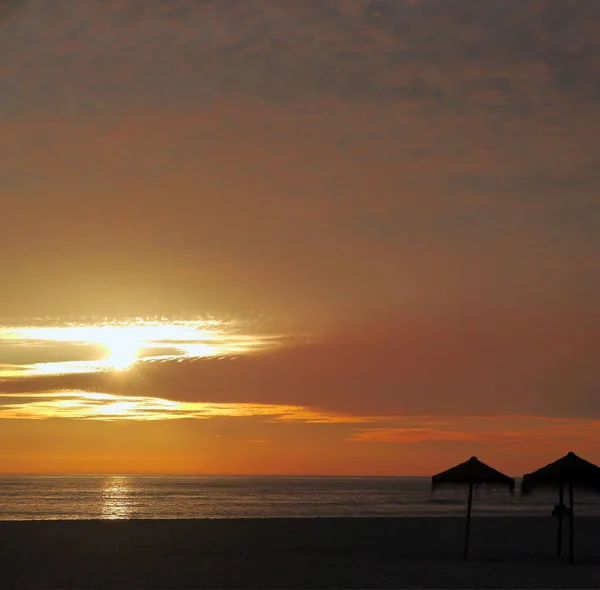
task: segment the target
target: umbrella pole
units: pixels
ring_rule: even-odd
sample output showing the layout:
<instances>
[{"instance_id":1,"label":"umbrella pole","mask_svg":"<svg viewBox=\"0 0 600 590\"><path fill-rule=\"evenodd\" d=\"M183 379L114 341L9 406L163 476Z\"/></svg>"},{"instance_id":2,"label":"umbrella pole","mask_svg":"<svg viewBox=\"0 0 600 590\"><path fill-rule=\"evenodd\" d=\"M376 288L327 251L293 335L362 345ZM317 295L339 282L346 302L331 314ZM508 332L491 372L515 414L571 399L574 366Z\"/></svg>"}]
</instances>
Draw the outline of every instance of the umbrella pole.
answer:
<instances>
[{"instance_id":1,"label":"umbrella pole","mask_svg":"<svg viewBox=\"0 0 600 590\"><path fill-rule=\"evenodd\" d=\"M573 485L571 482L569 485L569 501L570 505L569 516L569 561L572 564L574 561L574 500Z\"/></svg>"},{"instance_id":2,"label":"umbrella pole","mask_svg":"<svg viewBox=\"0 0 600 590\"><path fill-rule=\"evenodd\" d=\"M473 493L473 483L469 483L469 491L467 509L466 527L465 534L464 555L463 557L465 561L468 557L469 545L470 524Z\"/></svg>"},{"instance_id":3,"label":"umbrella pole","mask_svg":"<svg viewBox=\"0 0 600 590\"><path fill-rule=\"evenodd\" d=\"M562 508L564 501L564 490L561 482L559 489L559 503L558 522L557 545L557 556L560 557L562 550L562 539L563 517Z\"/></svg>"}]
</instances>

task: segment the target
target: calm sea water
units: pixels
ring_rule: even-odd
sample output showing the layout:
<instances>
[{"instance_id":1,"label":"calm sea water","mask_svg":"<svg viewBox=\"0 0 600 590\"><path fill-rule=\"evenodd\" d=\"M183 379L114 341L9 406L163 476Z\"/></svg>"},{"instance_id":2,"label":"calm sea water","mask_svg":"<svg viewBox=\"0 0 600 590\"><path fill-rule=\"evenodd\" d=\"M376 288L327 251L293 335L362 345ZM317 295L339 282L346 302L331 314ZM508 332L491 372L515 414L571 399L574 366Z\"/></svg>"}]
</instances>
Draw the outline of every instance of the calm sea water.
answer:
<instances>
[{"instance_id":1,"label":"calm sea water","mask_svg":"<svg viewBox=\"0 0 600 590\"><path fill-rule=\"evenodd\" d=\"M77 519L137 519L298 517L443 516L461 515L465 512L466 490L447 490L431 493L430 478L289 477L135 476L0 476L0 520ZM556 493L542 493L523 498L517 492L512 496L506 491L478 490L475 494L473 513L483 515L548 515L556 502ZM577 492L577 514L600 515L600 497Z\"/></svg>"}]
</instances>

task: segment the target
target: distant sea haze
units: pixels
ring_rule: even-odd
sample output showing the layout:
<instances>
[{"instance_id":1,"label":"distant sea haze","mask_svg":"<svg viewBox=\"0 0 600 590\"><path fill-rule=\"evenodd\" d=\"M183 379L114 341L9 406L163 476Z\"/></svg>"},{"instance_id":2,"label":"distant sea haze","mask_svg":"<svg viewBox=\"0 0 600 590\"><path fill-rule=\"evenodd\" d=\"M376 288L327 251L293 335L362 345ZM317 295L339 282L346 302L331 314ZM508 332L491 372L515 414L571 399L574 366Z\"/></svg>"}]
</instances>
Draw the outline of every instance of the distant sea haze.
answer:
<instances>
[{"instance_id":1,"label":"distant sea haze","mask_svg":"<svg viewBox=\"0 0 600 590\"><path fill-rule=\"evenodd\" d=\"M461 488L432 492L429 478L419 477L204 476L43 475L0 475L0 520L143 519L331 517L454 516L464 514L466 490ZM507 491L482 489L475 492L473 513L488 516L514 515L549 516L557 500L557 494L550 491L523 497L517 492L511 496ZM578 492L575 511L582 515L600 515L600 497Z\"/></svg>"}]
</instances>

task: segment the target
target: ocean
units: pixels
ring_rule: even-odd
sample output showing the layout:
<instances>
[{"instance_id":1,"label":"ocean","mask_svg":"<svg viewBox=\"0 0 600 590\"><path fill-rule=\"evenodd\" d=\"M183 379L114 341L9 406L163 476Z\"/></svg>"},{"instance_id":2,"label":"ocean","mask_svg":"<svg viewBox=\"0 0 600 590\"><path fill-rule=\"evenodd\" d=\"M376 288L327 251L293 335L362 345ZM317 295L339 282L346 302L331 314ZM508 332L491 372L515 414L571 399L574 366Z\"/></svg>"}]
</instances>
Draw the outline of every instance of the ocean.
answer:
<instances>
[{"instance_id":1,"label":"ocean","mask_svg":"<svg viewBox=\"0 0 600 590\"><path fill-rule=\"evenodd\" d=\"M0 475L0 520L146 519L328 517L451 516L465 514L466 489L454 489L432 492L429 478L409 477L218 476L195 476L55 475ZM516 492L511 496L507 491L480 489L474 493L473 514L485 516L517 515L549 516L557 500L557 493L552 491L538 493L525 497ZM600 496L576 491L576 514L600 516Z\"/></svg>"}]
</instances>

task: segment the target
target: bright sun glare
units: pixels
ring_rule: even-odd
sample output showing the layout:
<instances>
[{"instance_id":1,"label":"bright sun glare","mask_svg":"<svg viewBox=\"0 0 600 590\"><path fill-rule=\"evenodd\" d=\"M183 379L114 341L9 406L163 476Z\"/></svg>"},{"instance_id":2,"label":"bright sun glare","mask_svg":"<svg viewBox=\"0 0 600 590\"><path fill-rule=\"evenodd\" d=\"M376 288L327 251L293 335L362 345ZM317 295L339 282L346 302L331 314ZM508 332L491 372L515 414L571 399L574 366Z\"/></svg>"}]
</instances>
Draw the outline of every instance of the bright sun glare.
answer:
<instances>
[{"instance_id":1,"label":"bright sun glare","mask_svg":"<svg viewBox=\"0 0 600 590\"><path fill-rule=\"evenodd\" d=\"M108 330L106 336L97 342L107 348L108 354L105 360L106 365L118 370L125 369L134 363L140 350L144 345L144 340L139 337L133 330L122 329L117 331Z\"/></svg>"},{"instance_id":2,"label":"bright sun glare","mask_svg":"<svg viewBox=\"0 0 600 590\"><path fill-rule=\"evenodd\" d=\"M232 320L223 321L198 319L178 320L137 318L129 320L109 320L91 323L76 322L53 325L0 327L0 341L14 350L26 350L30 345L39 351L39 361L20 366L0 365L0 378L22 376L26 374L49 375L88 373L103 371L126 371L137 362L163 362L168 360L181 362L185 359L241 355L277 346L277 339L272 336L243 333L240 329L242 323ZM67 355L79 345L83 348L70 360L54 360L51 351L59 349L64 343L63 354ZM44 358L44 347L49 351L48 357Z\"/></svg>"},{"instance_id":3,"label":"bright sun glare","mask_svg":"<svg viewBox=\"0 0 600 590\"><path fill-rule=\"evenodd\" d=\"M0 344L11 350L31 350L30 356L37 356L38 361L26 364L0 366L0 379L34 375L49 375L88 374L107 371L125 371L135 363L172 361L181 362L186 359L214 357L234 357L278 346L278 340L272 336L241 333L239 322L196 319L192 320L140 319L97 322L92 324L74 322L55 325L49 325L0 327ZM86 391L53 392L21 393L17 396L21 402L2 406L2 417L47 417L56 416L102 420L130 419L145 420L204 417L222 410L211 404L184 404L161 398L135 397ZM253 415L263 408L241 408L234 405L223 410L229 415L239 411ZM278 408L268 410L268 415L277 415L283 412ZM70 353L74 354L72 360L63 360ZM32 398L23 403L23 397ZM58 352L60 360L55 360Z\"/></svg>"},{"instance_id":4,"label":"bright sun glare","mask_svg":"<svg viewBox=\"0 0 600 590\"><path fill-rule=\"evenodd\" d=\"M128 368L136 361L141 350L148 346L161 347L161 342L176 342L180 345L202 337L210 338L211 332L203 329L199 330L197 326L153 323L133 324L107 325L71 328L78 333L68 333L64 334L65 339L75 337L83 342L99 344L108 350L103 363L106 367L121 370ZM207 346L206 352L209 356L212 352Z\"/></svg>"},{"instance_id":5,"label":"bright sun glare","mask_svg":"<svg viewBox=\"0 0 600 590\"><path fill-rule=\"evenodd\" d=\"M41 340L99 345L106 350L106 356L97 363L99 367L121 370L127 369L138 359L143 348L170 349L176 348L181 356L209 356L219 353L226 335L223 331L224 326L220 326L217 322L191 322L169 323L141 321L137 322L110 323L95 325L82 325L59 327L42 327L22 330L15 334L15 338L23 337Z\"/></svg>"}]
</instances>

